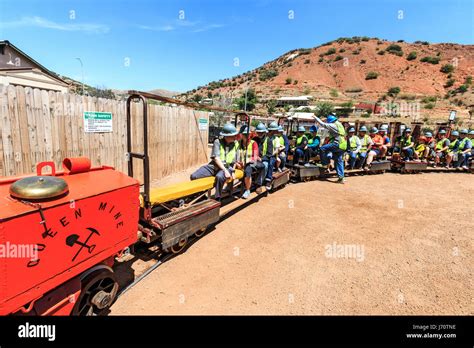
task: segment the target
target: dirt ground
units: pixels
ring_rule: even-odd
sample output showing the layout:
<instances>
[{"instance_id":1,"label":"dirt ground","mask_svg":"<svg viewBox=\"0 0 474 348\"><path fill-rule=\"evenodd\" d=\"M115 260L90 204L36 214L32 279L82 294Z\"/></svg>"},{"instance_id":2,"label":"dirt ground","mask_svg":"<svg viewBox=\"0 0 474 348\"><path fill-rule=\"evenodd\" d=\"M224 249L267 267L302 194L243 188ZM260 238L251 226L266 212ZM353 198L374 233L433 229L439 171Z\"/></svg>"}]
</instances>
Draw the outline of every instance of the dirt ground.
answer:
<instances>
[{"instance_id":1,"label":"dirt ground","mask_svg":"<svg viewBox=\"0 0 474 348\"><path fill-rule=\"evenodd\" d=\"M288 315L379 314L474 314L473 288L474 174L436 173L412 175L388 174L350 177L344 186L323 181L292 184L260 200L219 223L215 229L196 242L184 253L166 262L118 299L112 308L111 315L238 314Z\"/></svg>"}]
</instances>

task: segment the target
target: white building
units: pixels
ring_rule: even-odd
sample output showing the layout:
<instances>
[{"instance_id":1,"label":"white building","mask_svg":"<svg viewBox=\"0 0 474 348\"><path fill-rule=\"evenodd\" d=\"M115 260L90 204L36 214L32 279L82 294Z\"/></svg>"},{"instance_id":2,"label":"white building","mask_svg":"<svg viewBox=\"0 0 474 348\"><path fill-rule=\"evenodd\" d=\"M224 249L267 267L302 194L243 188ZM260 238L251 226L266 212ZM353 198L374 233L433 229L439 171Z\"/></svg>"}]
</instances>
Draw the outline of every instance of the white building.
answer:
<instances>
[{"instance_id":1,"label":"white building","mask_svg":"<svg viewBox=\"0 0 474 348\"><path fill-rule=\"evenodd\" d=\"M0 41L0 84L7 85L17 85L43 89L48 90L59 91L65 93L69 91L69 85L63 80L27 55L8 41Z\"/></svg>"},{"instance_id":2,"label":"white building","mask_svg":"<svg viewBox=\"0 0 474 348\"><path fill-rule=\"evenodd\" d=\"M278 107L286 105L291 105L296 107L303 106L308 106L310 101L314 98L312 96L306 95L307 96L287 97L282 97L278 99L277 98L277 102L276 106Z\"/></svg>"}]
</instances>

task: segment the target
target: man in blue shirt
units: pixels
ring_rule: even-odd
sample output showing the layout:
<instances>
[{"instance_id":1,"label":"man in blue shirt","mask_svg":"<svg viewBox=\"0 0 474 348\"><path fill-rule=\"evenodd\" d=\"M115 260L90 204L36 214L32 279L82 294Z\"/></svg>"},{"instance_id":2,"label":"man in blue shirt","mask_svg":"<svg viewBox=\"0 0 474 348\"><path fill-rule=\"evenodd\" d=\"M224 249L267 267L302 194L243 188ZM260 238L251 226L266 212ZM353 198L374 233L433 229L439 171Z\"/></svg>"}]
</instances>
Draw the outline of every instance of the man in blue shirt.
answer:
<instances>
[{"instance_id":1,"label":"man in blue shirt","mask_svg":"<svg viewBox=\"0 0 474 348\"><path fill-rule=\"evenodd\" d=\"M466 170L468 169L468 162L471 154L472 144L471 139L468 138L468 133L469 133L467 129L463 129L458 133L460 133L458 142L457 154L458 152L458 159L455 165L453 166L456 168L460 167Z\"/></svg>"},{"instance_id":2,"label":"man in blue shirt","mask_svg":"<svg viewBox=\"0 0 474 348\"><path fill-rule=\"evenodd\" d=\"M309 162L311 158L316 156L317 155L319 151L320 141L320 137L317 135L318 127L314 125L313 124L310 128L311 137L312 138L308 140L308 144L307 147L305 151L305 163Z\"/></svg>"}]
</instances>

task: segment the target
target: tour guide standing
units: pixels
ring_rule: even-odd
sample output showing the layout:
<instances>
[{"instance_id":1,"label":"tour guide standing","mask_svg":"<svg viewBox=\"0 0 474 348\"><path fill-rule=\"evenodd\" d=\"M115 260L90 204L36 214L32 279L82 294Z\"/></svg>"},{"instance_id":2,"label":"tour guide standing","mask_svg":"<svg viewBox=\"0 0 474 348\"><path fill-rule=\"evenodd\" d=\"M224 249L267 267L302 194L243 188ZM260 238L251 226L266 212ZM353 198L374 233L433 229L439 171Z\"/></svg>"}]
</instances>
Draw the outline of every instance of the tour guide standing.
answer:
<instances>
[{"instance_id":1,"label":"tour guide standing","mask_svg":"<svg viewBox=\"0 0 474 348\"><path fill-rule=\"evenodd\" d=\"M216 139L213 145L211 156L211 162L201 167L193 173L191 175L190 179L194 180L206 177L215 176L215 199L220 200L225 182L231 180L234 176L235 169L240 169L243 167L239 161L240 159L239 143L236 139L237 131L234 125L230 124L226 124L220 134L223 139Z\"/></svg>"},{"instance_id":2,"label":"tour guide standing","mask_svg":"<svg viewBox=\"0 0 474 348\"><path fill-rule=\"evenodd\" d=\"M329 159L328 154L331 153L335 162L337 175L338 175L338 183L344 183L344 161L343 156L347 148L347 144L346 133L343 125L340 123L335 115L330 114L327 118L327 124L320 120L317 116L315 121L322 127L328 130L330 134L329 143L325 145L321 146L322 164L326 167L329 163Z\"/></svg>"}]
</instances>

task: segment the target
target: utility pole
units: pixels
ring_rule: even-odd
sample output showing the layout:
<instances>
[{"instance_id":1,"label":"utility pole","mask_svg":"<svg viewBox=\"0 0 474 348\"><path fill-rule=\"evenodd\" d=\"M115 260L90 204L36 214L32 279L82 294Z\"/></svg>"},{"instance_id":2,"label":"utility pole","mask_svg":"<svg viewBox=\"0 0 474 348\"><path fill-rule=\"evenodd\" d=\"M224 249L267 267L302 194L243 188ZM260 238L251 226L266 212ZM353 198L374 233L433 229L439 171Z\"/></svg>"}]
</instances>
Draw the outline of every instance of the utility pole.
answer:
<instances>
[{"instance_id":1,"label":"utility pole","mask_svg":"<svg viewBox=\"0 0 474 348\"><path fill-rule=\"evenodd\" d=\"M82 76L82 95L84 95L84 74L83 63L81 59L81 58L76 57L75 59L76 59L80 62L81 66Z\"/></svg>"}]
</instances>

